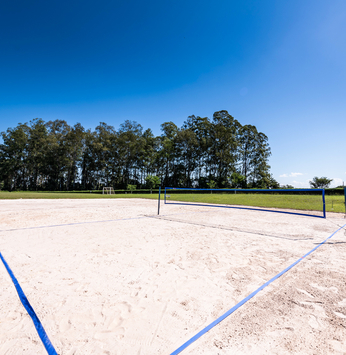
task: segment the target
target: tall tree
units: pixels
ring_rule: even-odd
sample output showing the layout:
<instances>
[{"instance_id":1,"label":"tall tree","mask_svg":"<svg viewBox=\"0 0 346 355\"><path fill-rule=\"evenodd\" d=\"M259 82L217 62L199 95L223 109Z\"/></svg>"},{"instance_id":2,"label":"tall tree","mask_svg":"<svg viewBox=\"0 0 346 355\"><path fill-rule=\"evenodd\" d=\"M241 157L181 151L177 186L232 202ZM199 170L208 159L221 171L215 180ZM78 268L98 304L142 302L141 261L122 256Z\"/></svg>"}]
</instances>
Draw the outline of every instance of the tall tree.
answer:
<instances>
[{"instance_id":1,"label":"tall tree","mask_svg":"<svg viewBox=\"0 0 346 355\"><path fill-rule=\"evenodd\" d=\"M328 179L327 177L323 177L319 178L316 176L309 182L311 188L328 188L333 180L334 179Z\"/></svg>"},{"instance_id":2,"label":"tall tree","mask_svg":"<svg viewBox=\"0 0 346 355\"><path fill-rule=\"evenodd\" d=\"M176 185L178 181L177 180L176 168L177 164L177 150L176 143L177 135L179 130L177 126L172 122L166 122L161 125L162 133L160 141L160 152L158 157L160 169L159 176L163 176L163 184L166 186L172 185Z\"/></svg>"},{"instance_id":3,"label":"tall tree","mask_svg":"<svg viewBox=\"0 0 346 355\"><path fill-rule=\"evenodd\" d=\"M239 155L239 141L238 137L241 126L238 121L233 118L226 110L215 112L213 116L211 136L211 155L210 164L216 181L219 187L223 187L227 182L230 175L235 171Z\"/></svg>"},{"instance_id":4,"label":"tall tree","mask_svg":"<svg viewBox=\"0 0 346 355\"><path fill-rule=\"evenodd\" d=\"M84 147L82 157L82 185L86 188L99 189L104 185L109 186L112 179L112 171L114 171L114 161L113 157L116 152L114 148L114 142L116 135L116 133L113 126L108 125L101 121L93 133L89 130L84 133Z\"/></svg>"},{"instance_id":5,"label":"tall tree","mask_svg":"<svg viewBox=\"0 0 346 355\"><path fill-rule=\"evenodd\" d=\"M115 188L124 188L128 185L144 186L148 175L159 176L164 186L205 187L213 181L220 187L232 186L267 187L276 187L277 183L270 173L269 158L271 154L267 135L257 131L256 126L248 125L243 126L225 110L214 113L212 121L207 117L189 116L180 128L172 122L164 122L161 126L162 134L156 138L150 129L143 131L143 127L136 122L127 120L122 124L117 132L112 126L102 122L93 130L85 131L81 123L71 127L63 120L50 121L46 123L37 117L28 124L20 124L15 128L2 132L3 142L0 146L0 182L7 189L37 189L66 190L78 188L89 189L100 189L104 186L111 186Z\"/></svg>"},{"instance_id":6,"label":"tall tree","mask_svg":"<svg viewBox=\"0 0 346 355\"><path fill-rule=\"evenodd\" d=\"M142 154L145 144L145 140L143 136L143 127L135 121L126 120L120 127L118 134L119 160L122 167L122 171L123 185L124 187L131 183L135 183L138 181L140 164L139 158Z\"/></svg>"},{"instance_id":7,"label":"tall tree","mask_svg":"<svg viewBox=\"0 0 346 355\"><path fill-rule=\"evenodd\" d=\"M254 143L254 153L250 161L250 165L252 169L250 176L251 184L252 187L263 188L269 187L272 183L271 180L271 176L269 172L270 168L269 163L268 165L268 160L271 154L271 150L268 143L268 137L264 134L260 132L256 136Z\"/></svg>"},{"instance_id":8,"label":"tall tree","mask_svg":"<svg viewBox=\"0 0 346 355\"><path fill-rule=\"evenodd\" d=\"M184 122L183 127L185 130L187 129L194 132L193 146L195 169L194 173L195 177L195 183L200 187L206 187L206 176L210 175L209 167L207 164L210 160L210 150L212 145L211 138L211 129L212 125L208 117L201 117L192 115Z\"/></svg>"},{"instance_id":9,"label":"tall tree","mask_svg":"<svg viewBox=\"0 0 346 355\"><path fill-rule=\"evenodd\" d=\"M25 124L19 124L16 128L12 129L12 128L7 129L6 133L2 131L1 135L4 143L0 145L0 181L4 181L4 189L8 190L17 189L27 190L28 178L30 174L28 170L28 135L29 127Z\"/></svg>"},{"instance_id":10,"label":"tall tree","mask_svg":"<svg viewBox=\"0 0 346 355\"><path fill-rule=\"evenodd\" d=\"M154 174L157 170L157 164L159 144L159 137L155 137L151 129L146 129L143 134L143 148L140 155L140 161L142 173L141 176L141 185L146 181L146 176Z\"/></svg>"},{"instance_id":11,"label":"tall tree","mask_svg":"<svg viewBox=\"0 0 346 355\"><path fill-rule=\"evenodd\" d=\"M69 163L68 148L66 138L72 128L63 120L56 120L54 121L50 121L46 123L47 132L48 134L46 138L46 148L44 158L43 174L47 176L47 187L51 190L63 190L65 183L65 176Z\"/></svg>"},{"instance_id":12,"label":"tall tree","mask_svg":"<svg viewBox=\"0 0 346 355\"><path fill-rule=\"evenodd\" d=\"M30 126L28 144L28 166L30 170L29 186L31 190L45 189L46 185L47 175L46 176L47 171L46 166L47 162L46 155L48 151L48 133L46 125L44 121L39 118L30 121Z\"/></svg>"},{"instance_id":13,"label":"tall tree","mask_svg":"<svg viewBox=\"0 0 346 355\"><path fill-rule=\"evenodd\" d=\"M240 154L240 169L241 173L245 178L245 186L247 186L250 174L253 172L255 160L254 160L257 148L256 141L258 134L256 127L251 125L246 125L240 128L240 134L239 140Z\"/></svg>"},{"instance_id":14,"label":"tall tree","mask_svg":"<svg viewBox=\"0 0 346 355\"><path fill-rule=\"evenodd\" d=\"M76 185L76 181L78 178L78 172L84 146L85 132L84 128L79 122L67 133L66 140L67 164L66 190L74 189Z\"/></svg>"},{"instance_id":15,"label":"tall tree","mask_svg":"<svg viewBox=\"0 0 346 355\"><path fill-rule=\"evenodd\" d=\"M188 128L182 128L177 132L176 141L176 147L178 162L178 170L180 174L179 178L179 182L182 186L191 187L193 186L194 175L197 165L198 144L197 137L195 133L192 129Z\"/></svg>"}]
</instances>

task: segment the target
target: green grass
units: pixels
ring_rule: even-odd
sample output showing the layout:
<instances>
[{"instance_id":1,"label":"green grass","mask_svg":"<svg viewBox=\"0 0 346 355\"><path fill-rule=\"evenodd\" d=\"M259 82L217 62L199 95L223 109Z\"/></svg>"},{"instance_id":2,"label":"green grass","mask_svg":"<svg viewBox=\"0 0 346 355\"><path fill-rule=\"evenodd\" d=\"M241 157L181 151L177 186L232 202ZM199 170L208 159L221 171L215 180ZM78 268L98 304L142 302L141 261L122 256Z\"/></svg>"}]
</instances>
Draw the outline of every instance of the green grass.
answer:
<instances>
[{"instance_id":1,"label":"green grass","mask_svg":"<svg viewBox=\"0 0 346 355\"><path fill-rule=\"evenodd\" d=\"M207 193L201 194L176 194L168 192L170 196L169 200L184 202L209 203L214 204L227 204L249 206L269 208L290 209L303 210L322 211L322 200L321 196L295 195L286 195L274 194L270 195L250 194L211 194ZM69 199L122 198L137 198L158 199L157 193L149 194L138 194L134 193L105 195L97 193L60 192L12 192L0 191L0 199ZM326 196L326 210L329 212L345 212L344 196ZM163 200L163 193L161 197Z\"/></svg>"},{"instance_id":2,"label":"green grass","mask_svg":"<svg viewBox=\"0 0 346 355\"><path fill-rule=\"evenodd\" d=\"M208 203L215 204L225 204L270 208L303 210L308 211L323 211L322 200L322 195L297 195L269 194L207 194L175 194L170 192L166 193L171 197L167 200L171 200L183 202ZM345 212L344 196L326 196L326 211L333 212Z\"/></svg>"},{"instance_id":3,"label":"green grass","mask_svg":"<svg viewBox=\"0 0 346 355\"><path fill-rule=\"evenodd\" d=\"M326 196L326 211L331 212L338 212L345 213L345 200L344 196Z\"/></svg>"}]
</instances>

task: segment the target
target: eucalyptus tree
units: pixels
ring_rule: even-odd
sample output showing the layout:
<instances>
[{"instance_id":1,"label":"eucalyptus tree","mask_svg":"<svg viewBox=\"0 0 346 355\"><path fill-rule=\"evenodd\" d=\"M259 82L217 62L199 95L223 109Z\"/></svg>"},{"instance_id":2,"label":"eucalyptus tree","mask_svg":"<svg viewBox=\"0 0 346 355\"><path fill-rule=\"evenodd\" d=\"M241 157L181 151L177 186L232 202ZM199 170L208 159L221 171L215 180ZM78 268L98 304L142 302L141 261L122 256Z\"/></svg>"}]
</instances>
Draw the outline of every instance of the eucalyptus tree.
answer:
<instances>
[{"instance_id":1,"label":"eucalyptus tree","mask_svg":"<svg viewBox=\"0 0 346 355\"><path fill-rule=\"evenodd\" d=\"M98 187L99 189L103 185L109 186L115 178L113 175L116 170L117 158L118 151L117 150L117 134L113 126L107 124L103 122L99 122L101 123L95 128L96 135L96 139L94 147L95 148L96 166L96 176Z\"/></svg>"},{"instance_id":2,"label":"eucalyptus tree","mask_svg":"<svg viewBox=\"0 0 346 355\"><path fill-rule=\"evenodd\" d=\"M158 169L157 165L159 145L160 146L159 137L155 137L151 129L148 129L143 132L142 138L143 136L143 145L142 149L140 153L140 159L139 159L141 166L141 184L145 183L147 176L151 176L156 173Z\"/></svg>"},{"instance_id":3,"label":"eucalyptus tree","mask_svg":"<svg viewBox=\"0 0 346 355\"><path fill-rule=\"evenodd\" d=\"M258 134L259 134L255 126L251 125L243 125L240 130L239 142L240 154L240 169L241 173L245 178L245 187L248 184L250 175L254 171L256 161L255 158L257 146L256 141Z\"/></svg>"},{"instance_id":4,"label":"eucalyptus tree","mask_svg":"<svg viewBox=\"0 0 346 355\"><path fill-rule=\"evenodd\" d=\"M104 185L109 185L114 178L113 174L114 170L114 155L117 153L114 147L114 141L116 138L116 133L113 126L108 125L101 121L93 133L91 130L87 130L84 134L83 144L84 143L81 166L82 168L82 185L86 188L100 189Z\"/></svg>"},{"instance_id":5,"label":"eucalyptus tree","mask_svg":"<svg viewBox=\"0 0 346 355\"><path fill-rule=\"evenodd\" d=\"M84 132L83 146L83 150L81 160L81 184L83 189L92 189L96 185L96 181L95 174L97 174L96 161L96 153L94 148L96 144L97 136L96 132L93 132L89 129Z\"/></svg>"},{"instance_id":6,"label":"eucalyptus tree","mask_svg":"<svg viewBox=\"0 0 346 355\"><path fill-rule=\"evenodd\" d=\"M112 126L102 122L93 130L85 130L79 123L72 127L62 120L50 121L46 123L37 117L28 124L20 124L15 128L2 132L3 142L0 146L0 182L7 189L75 189L81 186L85 189L100 189L103 185L125 188L128 184L144 186L147 176L154 175L159 176L163 185L206 187L211 181L215 181L218 187L232 186L269 187L278 184L270 173L269 158L271 154L267 135L257 131L256 126L248 125L243 126L224 109L214 113L212 121L207 117L189 116L180 129L174 122L164 122L161 126L162 134L156 138L150 128L144 131L139 123L127 120L122 124L117 132Z\"/></svg>"},{"instance_id":7,"label":"eucalyptus tree","mask_svg":"<svg viewBox=\"0 0 346 355\"><path fill-rule=\"evenodd\" d=\"M208 117L201 117L192 115L185 121L183 125L183 129L191 131L194 133L193 146L193 154L195 167L194 174L195 178L194 180L198 187L206 187L206 177L209 173L207 163L210 159L211 137L211 129L212 125Z\"/></svg>"},{"instance_id":8,"label":"eucalyptus tree","mask_svg":"<svg viewBox=\"0 0 346 355\"><path fill-rule=\"evenodd\" d=\"M236 169L237 164L239 157L239 133L241 126L239 122L230 115L226 110L214 112L211 133L210 161L206 163L210 165L211 175L214 175L219 187L223 187L227 184L228 178Z\"/></svg>"},{"instance_id":9,"label":"eucalyptus tree","mask_svg":"<svg viewBox=\"0 0 346 355\"><path fill-rule=\"evenodd\" d=\"M16 127L7 129L7 131L1 133L3 144L0 144L0 181L4 181L4 189L8 190L17 189L27 190L29 172L27 163L28 159L28 138L29 128L27 124L20 124Z\"/></svg>"},{"instance_id":10,"label":"eucalyptus tree","mask_svg":"<svg viewBox=\"0 0 346 355\"><path fill-rule=\"evenodd\" d=\"M177 185L176 171L177 161L177 151L176 142L177 136L179 129L172 121L161 124L162 134L160 138L160 145L158 157L159 172L159 176L163 176L162 183L167 186L172 185Z\"/></svg>"},{"instance_id":11,"label":"eucalyptus tree","mask_svg":"<svg viewBox=\"0 0 346 355\"><path fill-rule=\"evenodd\" d=\"M27 161L30 172L29 183L29 188L33 190L43 189L46 187L47 179L47 171L46 166L47 162L48 140L48 131L45 123L40 117L30 121L29 131L28 146L28 157Z\"/></svg>"},{"instance_id":12,"label":"eucalyptus tree","mask_svg":"<svg viewBox=\"0 0 346 355\"><path fill-rule=\"evenodd\" d=\"M122 125L121 123L118 133L118 138L117 143L119 151L119 161L121 168L122 183L125 188L130 182L137 182L140 174L140 169L141 165L140 160L145 144L145 139L143 136L143 127L135 121L126 120Z\"/></svg>"},{"instance_id":13,"label":"eucalyptus tree","mask_svg":"<svg viewBox=\"0 0 346 355\"><path fill-rule=\"evenodd\" d=\"M47 134L45 143L44 162L43 173L46 177L46 187L50 190L64 190L65 184L65 176L68 170L69 162L67 137L72 128L63 120L53 120L55 121L50 121L45 124L47 130Z\"/></svg>"},{"instance_id":14,"label":"eucalyptus tree","mask_svg":"<svg viewBox=\"0 0 346 355\"><path fill-rule=\"evenodd\" d=\"M82 155L84 149L85 135L85 129L80 123L76 123L67 134L66 139L66 144L67 162L66 190L75 189L76 183L79 177L79 166L81 161Z\"/></svg>"},{"instance_id":15,"label":"eucalyptus tree","mask_svg":"<svg viewBox=\"0 0 346 355\"><path fill-rule=\"evenodd\" d=\"M178 181L180 185L187 187L192 187L194 178L194 173L198 165L198 142L196 134L191 128L184 127L178 131L176 137L176 147L178 167L176 170L176 175L179 171Z\"/></svg>"},{"instance_id":16,"label":"eucalyptus tree","mask_svg":"<svg viewBox=\"0 0 346 355\"><path fill-rule=\"evenodd\" d=\"M259 132L256 136L254 140L254 151L251 157L250 161L251 171L250 176L251 186L260 188L271 187L272 183L270 172L270 166L268 162L271 152L268 141L268 137L263 133Z\"/></svg>"}]
</instances>

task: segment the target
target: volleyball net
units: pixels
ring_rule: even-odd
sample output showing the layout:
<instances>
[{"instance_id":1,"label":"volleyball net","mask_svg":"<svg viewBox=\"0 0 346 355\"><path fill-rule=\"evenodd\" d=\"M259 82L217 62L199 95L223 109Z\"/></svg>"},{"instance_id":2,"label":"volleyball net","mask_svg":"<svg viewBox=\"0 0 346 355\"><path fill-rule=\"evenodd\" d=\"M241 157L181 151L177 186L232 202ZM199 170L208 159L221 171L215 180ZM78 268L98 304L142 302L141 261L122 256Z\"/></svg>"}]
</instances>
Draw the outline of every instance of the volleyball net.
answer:
<instances>
[{"instance_id":1,"label":"volleyball net","mask_svg":"<svg viewBox=\"0 0 346 355\"><path fill-rule=\"evenodd\" d=\"M226 208L231 208L254 209L263 211L304 215L323 218L326 218L325 197L325 189L210 189L184 188L166 187L164 193L164 204L178 204Z\"/></svg>"}]
</instances>

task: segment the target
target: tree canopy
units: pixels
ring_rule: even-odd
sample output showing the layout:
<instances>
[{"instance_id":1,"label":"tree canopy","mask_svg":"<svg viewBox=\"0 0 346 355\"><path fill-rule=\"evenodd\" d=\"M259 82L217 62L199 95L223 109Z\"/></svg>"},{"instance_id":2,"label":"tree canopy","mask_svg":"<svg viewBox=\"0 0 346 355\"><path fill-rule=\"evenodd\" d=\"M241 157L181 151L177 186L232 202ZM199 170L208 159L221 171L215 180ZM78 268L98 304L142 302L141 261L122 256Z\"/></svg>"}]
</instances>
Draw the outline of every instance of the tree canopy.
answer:
<instances>
[{"instance_id":1,"label":"tree canopy","mask_svg":"<svg viewBox=\"0 0 346 355\"><path fill-rule=\"evenodd\" d=\"M312 189L313 188L328 188L330 184L333 180L334 179L328 179L327 177L323 177L319 178L315 176L309 183Z\"/></svg>"},{"instance_id":2,"label":"tree canopy","mask_svg":"<svg viewBox=\"0 0 346 355\"><path fill-rule=\"evenodd\" d=\"M152 176L158 177L163 186L192 187L207 187L213 180L217 187L255 187L260 188L277 187L278 184L270 174L268 161L271 154L267 136L251 125L243 126L224 110L215 112L212 119L191 115L180 128L174 122L164 122L161 126L161 136L155 136L150 129L144 130L139 123L128 120L121 124L119 130L101 121L95 130L86 129L79 123L71 127L64 119L46 122L38 118L1 133L4 142L0 146L0 180L5 190L71 190L100 189L104 186L111 186L115 188L124 188L129 185L135 185L140 188L145 187L153 188Z\"/></svg>"}]
</instances>

